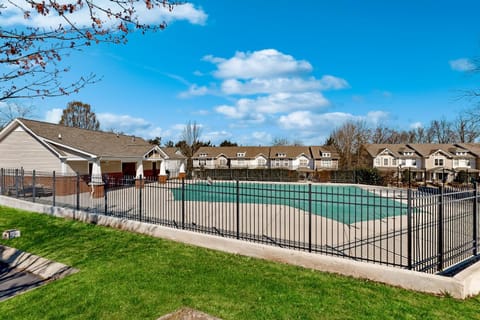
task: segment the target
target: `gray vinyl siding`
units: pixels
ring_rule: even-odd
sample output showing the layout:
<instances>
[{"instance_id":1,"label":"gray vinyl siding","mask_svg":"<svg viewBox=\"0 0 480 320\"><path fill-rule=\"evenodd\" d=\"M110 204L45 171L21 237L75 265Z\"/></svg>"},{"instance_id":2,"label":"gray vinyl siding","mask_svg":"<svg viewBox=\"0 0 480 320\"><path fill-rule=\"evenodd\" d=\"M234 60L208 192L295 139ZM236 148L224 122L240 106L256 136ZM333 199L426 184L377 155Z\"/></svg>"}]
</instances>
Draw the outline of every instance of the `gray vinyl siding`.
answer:
<instances>
[{"instance_id":1,"label":"gray vinyl siding","mask_svg":"<svg viewBox=\"0 0 480 320\"><path fill-rule=\"evenodd\" d=\"M23 167L26 170L48 171L50 172L54 170L60 173L61 169L61 163L59 158L38 141L20 127L19 127L14 131L10 132L0 143L0 167L5 168L19 168Z\"/></svg>"}]
</instances>

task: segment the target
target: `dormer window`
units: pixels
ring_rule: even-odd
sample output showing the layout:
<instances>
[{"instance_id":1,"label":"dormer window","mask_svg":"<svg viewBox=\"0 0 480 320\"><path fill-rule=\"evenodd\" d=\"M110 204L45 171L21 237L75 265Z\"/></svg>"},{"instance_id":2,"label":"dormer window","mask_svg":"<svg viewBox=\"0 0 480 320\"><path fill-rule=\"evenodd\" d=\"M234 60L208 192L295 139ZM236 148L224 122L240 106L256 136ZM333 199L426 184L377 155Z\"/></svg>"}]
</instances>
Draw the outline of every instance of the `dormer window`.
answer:
<instances>
[{"instance_id":1,"label":"dormer window","mask_svg":"<svg viewBox=\"0 0 480 320\"><path fill-rule=\"evenodd\" d=\"M245 152L238 152L237 155L237 157L241 158L239 157L245 157Z\"/></svg>"},{"instance_id":2,"label":"dormer window","mask_svg":"<svg viewBox=\"0 0 480 320\"><path fill-rule=\"evenodd\" d=\"M199 157L203 158L207 157L207 153L201 153L200 152Z\"/></svg>"},{"instance_id":3,"label":"dormer window","mask_svg":"<svg viewBox=\"0 0 480 320\"><path fill-rule=\"evenodd\" d=\"M456 155L459 156L464 156L468 154L465 152L456 152Z\"/></svg>"},{"instance_id":4,"label":"dormer window","mask_svg":"<svg viewBox=\"0 0 480 320\"><path fill-rule=\"evenodd\" d=\"M413 152L404 152L403 155L406 156L412 156L413 154Z\"/></svg>"},{"instance_id":5,"label":"dormer window","mask_svg":"<svg viewBox=\"0 0 480 320\"><path fill-rule=\"evenodd\" d=\"M331 153L327 152L322 152L321 156L324 157L331 157Z\"/></svg>"},{"instance_id":6,"label":"dormer window","mask_svg":"<svg viewBox=\"0 0 480 320\"><path fill-rule=\"evenodd\" d=\"M286 154L284 153L277 153L277 155L276 153L277 157L286 157Z\"/></svg>"}]
</instances>

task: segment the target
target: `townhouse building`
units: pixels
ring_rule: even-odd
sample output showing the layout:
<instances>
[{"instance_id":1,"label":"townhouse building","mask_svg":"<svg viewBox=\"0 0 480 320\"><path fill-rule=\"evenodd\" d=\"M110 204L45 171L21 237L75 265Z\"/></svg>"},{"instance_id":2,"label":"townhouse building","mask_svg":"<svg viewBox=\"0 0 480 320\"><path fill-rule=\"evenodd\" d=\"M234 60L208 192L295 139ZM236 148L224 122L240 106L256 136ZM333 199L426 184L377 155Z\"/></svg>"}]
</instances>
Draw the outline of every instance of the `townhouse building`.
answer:
<instances>
[{"instance_id":1,"label":"townhouse building","mask_svg":"<svg viewBox=\"0 0 480 320\"><path fill-rule=\"evenodd\" d=\"M396 171L400 173L407 170L412 173L414 178L418 180L437 182L451 182L456 178L459 172L464 172L472 174L478 174L477 163L478 155L480 155L480 148L475 144L468 145L456 144L367 144L362 147L361 155L363 163L367 166L386 171ZM473 152L474 148L477 153Z\"/></svg>"}]
</instances>

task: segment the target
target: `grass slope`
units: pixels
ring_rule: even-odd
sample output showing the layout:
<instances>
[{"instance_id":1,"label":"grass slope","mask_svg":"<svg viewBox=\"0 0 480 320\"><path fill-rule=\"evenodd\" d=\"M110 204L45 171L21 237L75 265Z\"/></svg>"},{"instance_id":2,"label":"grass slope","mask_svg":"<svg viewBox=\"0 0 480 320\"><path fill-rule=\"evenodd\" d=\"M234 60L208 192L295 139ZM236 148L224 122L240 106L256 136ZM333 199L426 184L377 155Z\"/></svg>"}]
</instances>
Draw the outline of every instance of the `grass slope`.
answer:
<instances>
[{"instance_id":1,"label":"grass slope","mask_svg":"<svg viewBox=\"0 0 480 320\"><path fill-rule=\"evenodd\" d=\"M213 251L154 238L47 216L0 207L0 230L19 227L23 237L11 240L0 240L1 243L79 268L80 272L76 274L0 303L0 319L155 319L164 314L186 306L226 319L468 319L480 319L480 298L475 298L463 301L411 292L371 282L333 275L286 265Z\"/></svg>"}]
</instances>

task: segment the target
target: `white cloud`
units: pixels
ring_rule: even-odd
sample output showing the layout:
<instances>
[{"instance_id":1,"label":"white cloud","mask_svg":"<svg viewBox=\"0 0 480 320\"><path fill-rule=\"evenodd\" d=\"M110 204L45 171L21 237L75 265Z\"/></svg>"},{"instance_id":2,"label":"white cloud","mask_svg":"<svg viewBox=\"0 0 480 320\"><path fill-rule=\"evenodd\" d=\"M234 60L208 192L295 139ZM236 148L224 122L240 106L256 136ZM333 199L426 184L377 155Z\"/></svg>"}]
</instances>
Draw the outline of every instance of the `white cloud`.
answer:
<instances>
[{"instance_id":1,"label":"white cloud","mask_svg":"<svg viewBox=\"0 0 480 320\"><path fill-rule=\"evenodd\" d=\"M253 139L253 140L257 142L256 144L261 145L268 145L271 140L272 142L272 136L271 134L267 132L256 131L252 133L251 136Z\"/></svg>"},{"instance_id":2,"label":"white cloud","mask_svg":"<svg viewBox=\"0 0 480 320\"><path fill-rule=\"evenodd\" d=\"M411 124L410 123L410 128L413 129L422 128L423 126L424 125L420 122L415 122Z\"/></svg>"},{"instance_id":3,"label":"white cloud","mask_svg":"<svg viewBox=\"0 0 480 320\"><path fill-rule=\"evenodd\" d=\"M296 110L311 109L328 106L329 104L328 100L324 98L322 94L317 92L304 92L302 93L278 93L266 96L257 97L256 99L243 98L238 100L234 106L222 105L215 108L217 112L234 119L253 120L261 123L264 119L263 115L270 114L276 114L290 112Z\"/></svg>"},{"instance_id":4,"label":"white cloud","mask_svg":"<svg viewBox=\"0 0 480 320\"><path fill-rule=\"evenodd\" d=\"M201 96L206 95L209 91L207 87L205 86L199 86L195 84L192 85L191 84L188 90L189 91L181 92L179 95L180 98L187 98L197 96Z\"/></svg>"},{"instance_id":5,"label":"white cloud","mask_svg":"<svg viewBox=\"0 0 480 320\"><path fill-rule=\"evenodd\" d=\"M350 87L347 81L341 78L336 77L331 75L325 75L319 80L320 86L319 90L338 90L348 88Z\"/></svg>"},{"instance_id":6,"label":"white cloud","mask_svg":"<svg viewBox=\"0 0 480 320\"><path fill-rule=\"evenodd\" d=\"M173 10L169 10L168 7L161 6L157 6L149 10L143 1L134 2L137 18L141 24L159 24L165 21L167 23L179 20L185 20L193 24L205 25L208 15L200 8L195 8L192 4L188 3L181 5L175 6ZM0 26L10 26L21 25L31 27L56 28L60 25L67 25L66 20L53 11L46 15L39 14L36 10L25 4L23 8L30 11L30 19L25 19L23 12L9 2L3 1L6 8L2 10L2 15L0 15ZM92 22L88 7L84 5L83 8L65 16L78 28L89 27ZM95 13L97 17L108 27L118 24L119 21L96 9ZM123 11L120 7L113 6L111 1L105 0L97 0L94 4L106 8L111 8L112 12ZM17 5L20 5L17 0Z\"/></svg>"},{"instance_id":7,"label":"white cloud","mask_svg":"<svg viewBox=\"0 0 480 320\"><path fill-rule=\"evenodd\" d=\"M63 109L57 108L53 108L55 109L48 110L45 115L45 121L51 123L59 123L59 122L61 119L63 113Z\"/></svg>"},{"instance_id":8,"label":"white cloud","mask_svg":"<svg viewBox=\"0 0 480 320\"><path fill-rule=\"evenodd\" d=\"M214 73L215 77L224 79L231 78L241 79L268 78L289 75L293 75L311 71L312 67L310 63L304 60L296 60L290 55L284 54L274 49L265 49L260 51L248 52L236 52L235 56L229 59L220 58L209 55L204 57L204 60L213 63L217 65L217 69Z\"/></svg>"},{"instance_id":9,"label":"white cloud","mask_svg":"<svg viewBox=\"0 0 480 320\"><path fill-rule=\"evenodd\" d=\"M343 89L349 87L347 80L327 75L318 80L313 77L310 77L305 79L298 77L281 77L268 79L258 78L248 80L228 79L224 80L221 87L222 91L227 94L239 94L243 95L266 94L285 92L302 92L316 90L324 91L322 90Z\"/></svg>"},{"instance_id":10,"label":"white cloud","mask_svg":"<svg viewBox=\"0 0 480 320\"><path fill-rule=\"evenodd\" d=\"M283 128L287 129L291 129L295 128L298 129L302 129L313 126L312 117L312 113L308 111L297 111L284 116L279 117L279 123Z\"/></svg>"},{"instance_id":11,"label":"white cloud","mask_svg":"<svg viewBox=\"0 0 480 320\"><path fill-rule=\"evenodd\" d=\"M202 141L211 141L212 144L217 144L217 145L222 142L222 141L231 139L232 135L231 133L224 130L220 131L213 131L202 134Z\"/></svg>"},{"instance_id":12,"label":"white cloud","mask_svg":"<svg viewBox=\"0 0 480 320\"><path fill-rule=\"evenodd\" d=\"M280 117L278 121L279 125L284 129L305 130L309 130L313 128L316 128L321 131L326 129L331 130L347 121L352 120L359 120L363 117L353 115L349 113L337 112L318 114L313 113L309 111L299 111Z\"/></svg>"},{"instance_id":13,"label":"white cloud","mask_svg":"<svg viewBox=\"0 0 480 320\"><path fill-rule=\"evenodd\" d=\"M143 118L137 118L127 115L119 115L108 113L98 113L97 116L103 130L108 130L112 129L116 131L122 132L126 134L130 134L145 138L153 138L158 136L162 136L163 132L161 128L157 127Z\"/></svg>"},{"instance_id":14,"label":"white cloud","mask_svg":"<svg viewBox=\"0 0 480 320\"><path fill-rule=\"evenodd\" d=\"M381 122L387 119L389 115L387 112L383 111L371 111L367 113L366 118L365 120L373 125L377 125Z\"/></svg>"},{"instance_id":15,"label":"white cloud","mask_svg":"<svg viewBox=\"0 0 480 320\"><path fill-rule=\"evenodd\" d=\"M388 113L383 111L371 111L364 115L354 115L349 113L337 112L318 114L308 111L298 111L282 116L277 120L281 128L289 130L313 130L313 132L322 132L326 130L329 132L336 127L341 125L347 121L355 121L362 120L372 125L377 125L380 121L388 119Z\"/></svg>"},{"instance_id":16,"label":"white cloud","mask_svg":"<svg viewBox=\"0 0 480 320\"><path fill-rule=\"evenodd\" d=\"M476 69L476 66L470 59L466 58L462 58L458 59L449 61L450 66L452 70L457 71L463 72L472 71Z\"/></svg>"}]
</instances>

